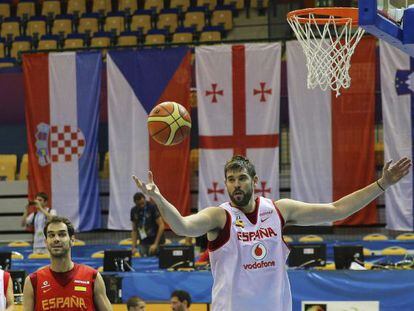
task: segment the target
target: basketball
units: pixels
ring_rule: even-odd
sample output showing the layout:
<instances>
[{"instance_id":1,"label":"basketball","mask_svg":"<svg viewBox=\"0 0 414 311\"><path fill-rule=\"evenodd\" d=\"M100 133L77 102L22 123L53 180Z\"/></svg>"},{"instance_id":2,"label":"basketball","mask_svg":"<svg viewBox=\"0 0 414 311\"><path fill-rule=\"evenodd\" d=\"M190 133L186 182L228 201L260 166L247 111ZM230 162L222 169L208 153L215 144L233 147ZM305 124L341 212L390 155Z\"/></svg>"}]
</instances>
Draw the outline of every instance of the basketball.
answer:
<instances>
[{"instance_id":1,"label":"basketball","mask_svg":"<svg viewBox=\"0 0 414 311\"><path fill-rule=\"evenodd\" d=\"M184 140L189 135L191 128L191 118L187 110L181 105L175 102L168 101L159 104L153 108L148 117L147 123L150 136L159 143L166 146L178 144Z\"/></svg>"}]
</instances>

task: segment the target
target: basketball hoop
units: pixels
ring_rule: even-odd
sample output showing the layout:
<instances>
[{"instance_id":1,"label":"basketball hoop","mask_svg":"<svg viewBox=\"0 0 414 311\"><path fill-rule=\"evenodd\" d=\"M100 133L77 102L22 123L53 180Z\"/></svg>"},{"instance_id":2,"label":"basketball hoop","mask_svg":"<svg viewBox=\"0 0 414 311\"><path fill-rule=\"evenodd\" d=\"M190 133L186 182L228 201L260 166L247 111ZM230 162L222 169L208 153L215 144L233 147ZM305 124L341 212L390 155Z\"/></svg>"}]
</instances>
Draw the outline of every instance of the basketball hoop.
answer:
<instances>
[{"instance_id":1,"label":"basketball hoop","mask_svg":"<svg viewBox=\"0 0 414 311\"><path fill-rule=\"evenodd\" d=\"M307 88L312 89L319 85L322 90L326 90L329 88L336 92L336 96L340 96L340 88L349 88L351 80L349 73L351 56L353 55L356 45L364 34L364 30L358 27L358 9L347 7L323 7L319 8L310 8L292 11L288 13L287 20L294 32L304 51L308 70L307 81Z\"/></svg>"}]
</instances>

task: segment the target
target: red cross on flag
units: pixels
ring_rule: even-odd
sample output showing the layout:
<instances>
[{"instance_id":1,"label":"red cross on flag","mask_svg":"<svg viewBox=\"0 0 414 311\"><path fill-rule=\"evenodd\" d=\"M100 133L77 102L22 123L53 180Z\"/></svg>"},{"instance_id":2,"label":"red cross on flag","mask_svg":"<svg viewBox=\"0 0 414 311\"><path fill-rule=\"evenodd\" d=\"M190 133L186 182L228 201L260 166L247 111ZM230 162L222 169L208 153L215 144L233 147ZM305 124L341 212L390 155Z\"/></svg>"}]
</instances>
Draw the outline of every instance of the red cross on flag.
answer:
<instances>
[{"instance_id":1,"label":"red cross on flag","mask_svg":"<svg viewBox=\"0 0 414 311\"><path fill-rule=\"evenodd\" d=\"M198 106L200 160L199 165L199 209L209 206L216 206L229 199L225 189L223 168L225 164L233 155L240 154L248 157L255 165L259 181L255 191L257 196L265 193L266 197L277 199L279 192L279 123L281 43L264 44L226 45L196 47L196 71Z\"/></svg>"}]
</instances>

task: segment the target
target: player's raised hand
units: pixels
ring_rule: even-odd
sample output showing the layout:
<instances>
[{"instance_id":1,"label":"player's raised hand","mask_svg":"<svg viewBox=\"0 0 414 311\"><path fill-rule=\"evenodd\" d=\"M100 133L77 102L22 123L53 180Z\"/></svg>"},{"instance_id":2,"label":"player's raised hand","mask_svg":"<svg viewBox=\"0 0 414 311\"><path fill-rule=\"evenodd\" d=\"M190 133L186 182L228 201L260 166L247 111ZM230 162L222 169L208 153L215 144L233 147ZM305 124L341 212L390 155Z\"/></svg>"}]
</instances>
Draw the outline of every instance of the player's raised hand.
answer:
<instances>
[{"instance_id":1,"label":"player's raised hand","mask_svg":"<svg viewBox=\"0 0 414 311\"><path fill-rule=\"evenodd\" d=\"M381 179L379 181L381 185L384 189L396 183L406 175L408 174L412 163L410 159L406 157L404 157L399 160L396 163L392 164L392 160L389 161L384 165Z\"/></svg>"},{"instance_id":2,"label":"player's raised hand","mask_svg":"<svg viewBox=\"0 0 414 311\"><path fill-rule=\"evenodd\" d=\"M158 188L154 182L153 175L151 171L149 171L148 174L148 181L149 182L145 183L136 176L132 174L132 177L136 185L141 192L146 195L150 196L159 195L160 193Z\"/></svg>"}]
</instances>

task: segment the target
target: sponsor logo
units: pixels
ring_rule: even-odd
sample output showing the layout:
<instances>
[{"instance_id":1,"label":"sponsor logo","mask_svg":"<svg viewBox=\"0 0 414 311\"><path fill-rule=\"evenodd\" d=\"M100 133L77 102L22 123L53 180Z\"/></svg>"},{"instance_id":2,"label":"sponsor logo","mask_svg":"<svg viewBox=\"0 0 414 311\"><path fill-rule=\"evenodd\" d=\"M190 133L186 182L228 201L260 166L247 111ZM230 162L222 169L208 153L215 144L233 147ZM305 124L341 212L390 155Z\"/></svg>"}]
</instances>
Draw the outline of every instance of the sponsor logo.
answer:
<instances>
[{"instance_id":1,"label":"sponsor logo","mask_svg":"<svg viewBox=\"0 0 414 311\"><path fill-rule=\"evenodd\" d=\"M43 289L43 293L46 293L50 291L51 289L51 287L48 288L44 290Z\"/></svg>"},{"instance_id":2,"label":"sponsor logo","mask_svg":"<svg viewBox=\"0 0 414 311\"><path fill-rule=\"evenodd\" d=\"M245 242L260 240L277 236L276 232L270 227L266 227L268 228L261 228L256 231L244 232L237 232L237 236L238 240Z\"/></svg>"},{"instance_id":3,"label":"sponsor logo","mask_svg":"<svg viewBox=\"0 0 414 311\"><path fill-rule=\"evenodd\" d=\"M246 270L255 270L270 267L274 267L275 265L275 261L271 260L273 261L263 261L246 264L243 264L243 268Z\"/></svg>"},{"instance_id":4,"label":"sponsor logo","mask_svg":"<svg viewBox=\"0 0 414 311\"><path fill-rule=\"evenodd\" d=\"M88 308L84 299L85 298L74 296L70 296L72 297L56 297L48 299L41 300L42 311L43 310L52 310L59 309L66 310L71 309L84 310L88 310Z\"/></svg>"},{"instance_id":5,"label":"sponsor logo","mask_svg":"<svg viewBox=\"0 0 414 311\"><path fill-rule=\"evenodd\" d=\"M264 244L260 242L253 245L251 252L252 257L256 260L261 260L265 258L267 254L267 250Z\"/></svg>"},{"instance_id":6,"label":"sponsor logo","mask_svg":"<svg viewBox=\"0 0 414 311\"><path fill-rule=\"evenodd\" d=\"M43 289L51 286L49 282L46 280L42 283L41 289L42 288Z\"/></svg>"},{"instance_id":7,"label":"sponsor logo","mask_svg":"<svg viewBox=\"0 0 414 311\"><path fill-rule=\"evenodd\" d=\"M76 291L86 292L87 290L88 289L84 286L75 286L74 289Z\"/></svg>"},{"instance_id":8,"label":"sponsor logo","mask_svg":"<svg viewBox=\"0 0 414 311\"><path fill-rule=\"evenodd\" d=\"M90 281L80 280L79 280L74 280L74 283L83 284L87 284L85 285L90 284Z\"/></svg>"},{"instance_id":9,"label":"sponsor logo","mask_svg":"<svg viewBox=\"0 0 414 311\"><path fill-rule=\"evenodd\" d=\"M270 216L273 212L273 210L268 210L270 211L265 211L260 213L261 218L263 216L267 216L265 215Z\"/></svg>"},{"instance_id":10,"label":"sponsor logo","mask_svg":"<svg viewBox=\"0 0 414 311\"><path fill-rule=\"evenodd\" d=\"M270 216L268 216L264 218L261 217L261 222L264 222L270 218Z\"/></svg>"}]
</instances>

